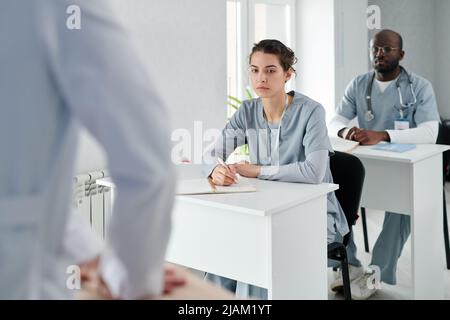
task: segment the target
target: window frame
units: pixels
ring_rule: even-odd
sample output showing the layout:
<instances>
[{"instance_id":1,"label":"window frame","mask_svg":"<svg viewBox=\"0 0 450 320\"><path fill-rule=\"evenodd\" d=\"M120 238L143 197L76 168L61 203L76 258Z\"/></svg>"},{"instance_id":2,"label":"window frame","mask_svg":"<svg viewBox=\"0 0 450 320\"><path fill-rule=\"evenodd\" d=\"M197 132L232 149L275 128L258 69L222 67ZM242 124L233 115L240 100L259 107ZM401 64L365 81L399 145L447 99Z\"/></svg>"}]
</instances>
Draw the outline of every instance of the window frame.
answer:
<instances>
[{"instance_id":1,"label":"window frame","mask_svg":"<svg viewBox=\"0 0 450 320\"><path fill-rule=\"evenodd\" d=\"M239 7L237 21L238 25L237 26L237 58L237 88L234 88L238 98L242 99L246 99L245 90L246 87L250 87L248 76L248 64L247 60L252 47L255 42L255 20L254 9L256 4L285 5L289 7L290 13L286 22L286 29L288 33L287 37L289 42L287 45L295 51L296 45L296 18L296 0L227 0L227 2L239 3ZM287 89L295 89L295 76L288 83Z\"/></svg>"}]
</instances>

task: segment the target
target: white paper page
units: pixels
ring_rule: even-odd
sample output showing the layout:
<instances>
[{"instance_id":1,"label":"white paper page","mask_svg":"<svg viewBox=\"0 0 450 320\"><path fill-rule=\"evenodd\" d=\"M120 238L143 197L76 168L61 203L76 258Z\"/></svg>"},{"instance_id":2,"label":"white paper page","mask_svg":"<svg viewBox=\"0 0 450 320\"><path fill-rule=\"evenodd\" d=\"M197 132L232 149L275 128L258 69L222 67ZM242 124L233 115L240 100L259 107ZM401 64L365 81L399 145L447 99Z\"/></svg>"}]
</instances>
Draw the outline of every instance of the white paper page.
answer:
<instances>
[{"instance_id":1,"label":"white paper page","mask_svg":"<svg viewBox=\"0 0 450 320\"><path fill-rule=\"evenodd\" d=\"M216 186L215 191L210 184L207 178L193 179L188 179L178 180L177 185L177 189L176 194L179 195L207 194L210 193L230 193L253 192L258 190L253 186L249 180L245 178L239 177L238 182L232 185L228 186Z\"/></svg>"},{"instance_id":2,"label":"white paper page","mask_svg":"<svg viewBox=\"0 0 450 320\"><path fill-rule=\"evenodd\" d=\"M209 193L213 193L214 192L210 184L207 179L208 178L201 178L199 179L188 179L178 180L177 183L176 194L178 195L201 194Z\"/></svg>"},{"instance_id":3,"label":"white paper page","mask_svg":"<svg viewBox=\"0 0 450 320\"><path fill-rule=\"evenodd\" d=\"M216 186L216 193L226 193L245 192L253 192L258 190L250 183L249 179L248 179L241 177L239 177L237 183L229 186Z\"/></svg>"}]
</instances>

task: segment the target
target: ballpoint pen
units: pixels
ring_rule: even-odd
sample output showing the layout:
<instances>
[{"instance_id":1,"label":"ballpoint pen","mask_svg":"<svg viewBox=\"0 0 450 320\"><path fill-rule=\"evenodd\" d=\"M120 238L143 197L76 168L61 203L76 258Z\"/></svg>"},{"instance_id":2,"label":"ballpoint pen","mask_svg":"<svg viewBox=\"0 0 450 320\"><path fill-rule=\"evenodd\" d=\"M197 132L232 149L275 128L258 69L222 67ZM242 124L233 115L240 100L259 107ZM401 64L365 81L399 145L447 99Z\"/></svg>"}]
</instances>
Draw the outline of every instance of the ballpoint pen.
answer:
<instances>
[{"instance_id":1,"label":"ballpoint pen","mask_svg":"<svg viewBox=\"0 0 450 320\"><path fill-rule=\"evenodd\" d=\"M219 157L217 158L219 163L219 164L223 166L230 172L232 172L228 165ZM235 175L235 183L237 180L237 175Z\"/></svg>"},{"instance_id":2,"label":"ballpoint pen","mask_svg":"<svg viewBox=\"0 0 450 320\"><path fill-rule=\"evenodd\" d=\"M230 170L230 169L226 163L219 157L217 158L219 163L220 164L229 170Z\"/></svg>"}]
</instances>

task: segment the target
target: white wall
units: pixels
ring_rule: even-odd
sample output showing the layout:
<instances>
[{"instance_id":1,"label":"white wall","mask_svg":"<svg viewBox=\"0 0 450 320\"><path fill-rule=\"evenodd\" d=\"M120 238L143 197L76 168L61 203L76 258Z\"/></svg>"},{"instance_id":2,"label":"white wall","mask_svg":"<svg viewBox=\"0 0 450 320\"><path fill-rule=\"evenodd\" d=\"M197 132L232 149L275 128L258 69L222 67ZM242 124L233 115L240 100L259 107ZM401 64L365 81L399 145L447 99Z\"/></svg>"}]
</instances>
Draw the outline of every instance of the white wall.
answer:
<instances>
[{"instance_id":1,"label":"white wall","mask_svg":"<svg viewBox=\"0 0 450 320\"><path fill-rule=\"evenodd\" d=\"M406 68L428 79L434 84L435 77L434 48L436 47L435 36L435 24L434 26L435 17L434 0L369 0L369 4L378 5L381 10L381 27L384 29L392 29L398 32L402 35L404 42L405 57L402 63ZM379 30L368 31L370 38Z\"/></svg>"},{"instance_id":2,"label":"white wall","mask_svg":"<svg viewBox=\"0 0 450 320\"><path fill-rule=\"evenodd\" d=\"M436 23L435 28L436 33L435 68L435 80L434 85L437 95L438 105L440 109L441 116L445 119L450 119L450 92L449 87L450 79L450 19L449 21L450 13L450 0L435 0Z\"/></svg>"},{"instance_id":3,"label":"white wall","mask_svg":"<svg viewBox=\"0 0 450 320\"><path fill-rule=\"evenodd\" d=\"M327 123L334 114L334 110L341 99L345 88L352 78L367 71L367 37L366 16L367 0L297 0L297 12L296 21L297 25L296 36L296 53L299 59L298 67L297 90L307 95L323 104L327 112Z\"/></svg>"},{"instance_id":4,"label":"white wall","mask_svg":"<svg viewBox=\"0 0 450 320\"><path fill-rule=\"evenodd\" d=\"M296 90L321 103L325 108L327 112L327 118L331 116L335 106L335 62L334 39L334 11L333 0L297 0L296 7L297 12L296 17L297 28L296 33L296 48L295 53L299 60L296 66L297 73L296 86Z\"/></svg>"},{"instance_id":5,"label":"white wall","mask_svg":"<svg viewBox=\"0 0 450 320\"><path fill-rule=\"evenodd\" d=\"M448 89L448 84L450 80L450 63L449 59L450 53L450 24L448 20L450 16L450 0L369 0L369 3L378 5L381 9L382 23L382 28L389 28L399 32L404 37L404 47L406 54L403 64L406 68L425 77L432 82L436 95L441 116L447 119L450 119L450 92ZM371 37L375 32L370 32Z\"/></svg>"},{"instance_id":6,"label":"white wall","mask_svg":"<svg viewBox=\"0 0 450 320\"><path fill-rule=\"evenodd\" d=\"M141 55L151 71L153 81L170 111L171 120L161 119L171 128L186 128L192 132L195 120L202 120L204 130L210 128L222 128L226 121L226 13L225 0L171 0L159 1L137 0L110 0L115 7L120 18L130 30ZM106 163L103 155L97 144L89 137L84 134L81 143L81 150L77 167L77 172L83 172L105 167Z\"/></svg>"},{"instance_id":7,"label":"white wall","mask_svg":"<svg viewBox=\"0 0 450 320\"><path fill-rule=\"evenodd\" d=\"M341 101L346 87L355 76L368 72L367 60L368 56L367 12L367 0L335 0L335 86L335 107Z\"/></svg>"}]
</instances>

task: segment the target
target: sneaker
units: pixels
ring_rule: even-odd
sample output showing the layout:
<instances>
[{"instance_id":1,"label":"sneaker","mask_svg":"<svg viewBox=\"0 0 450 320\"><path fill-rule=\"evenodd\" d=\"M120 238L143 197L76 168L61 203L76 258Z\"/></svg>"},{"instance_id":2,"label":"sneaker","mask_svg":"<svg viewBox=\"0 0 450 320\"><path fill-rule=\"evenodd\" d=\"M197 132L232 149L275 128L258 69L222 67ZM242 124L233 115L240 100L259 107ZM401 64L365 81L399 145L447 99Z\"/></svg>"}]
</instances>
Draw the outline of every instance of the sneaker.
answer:
<instances>
[{"instance_id":1,"label":"sneaker","mask_svg":"<svg viewBox=\"0 0 450 320\"><path fill-rule=\"evenodd\" d=\"M351 282L350 286L352 299L357 300L365 300L371 297L377 290L377 286L373 283L374 279L373 274L374 276L374 271L370 272L367 272ZM378 287L379 289L379 284Z\"/></svg>"},{"instance_id":2,"label":"sneaker","mask_svg":"<svg viewBox=\"0 0 450 320\"><path fill-rule=\"evenodd\" d=\"M334 292L343 292L343 285L342 270L340 267L339 270L337 274L336 279L330 286L330 289ZM363 266L357 267L350 265L349 266L349 276L350 282L351 282L364 274L364 270Z\"/></svg>"}]
</instances>

